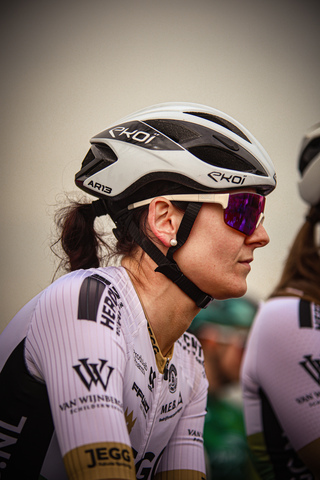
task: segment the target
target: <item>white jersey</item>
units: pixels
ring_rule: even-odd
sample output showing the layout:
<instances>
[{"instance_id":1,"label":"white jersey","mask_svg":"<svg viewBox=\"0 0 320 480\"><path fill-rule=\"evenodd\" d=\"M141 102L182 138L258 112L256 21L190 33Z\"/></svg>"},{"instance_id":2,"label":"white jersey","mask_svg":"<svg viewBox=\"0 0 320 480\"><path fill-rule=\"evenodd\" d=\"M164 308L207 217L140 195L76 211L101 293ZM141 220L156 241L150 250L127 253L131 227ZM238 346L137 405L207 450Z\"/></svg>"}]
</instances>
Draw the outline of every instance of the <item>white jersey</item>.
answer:
<instances>
[{"instance_id":1,"label":"white jersey","mask_svg":"<svg viewBox=\"0 0 320 480\"><path fill-rule=\"evenodd\" d=\"M250 333L242 369L242 377L245 417L248 440L257 464L257 468L262 479L297 480L312 480L313 476L297 456L296 451L320 437L320 306L296 297L278 297L268 301L260 308Z\"/></svg>"},{"instance_id":2,"label":"white jersey","mask_svg":"<svg viewBox=\"0 0 320 480\"><path fill-rule=\"evenodd\" d=\"M77 271L60 278L25 306L13 319L0 337L0 480L21 478L38 479L39 471L47 480L116 478L131 479L162 479L162 472L170 472L165 479L205 480L205 466L202 434L205 415L208 383L204 373L203 356L200 344L193 335L186 333L177 341L167 358L163 358L128 275L121 266Z\"/></svg>"}]
</instances>

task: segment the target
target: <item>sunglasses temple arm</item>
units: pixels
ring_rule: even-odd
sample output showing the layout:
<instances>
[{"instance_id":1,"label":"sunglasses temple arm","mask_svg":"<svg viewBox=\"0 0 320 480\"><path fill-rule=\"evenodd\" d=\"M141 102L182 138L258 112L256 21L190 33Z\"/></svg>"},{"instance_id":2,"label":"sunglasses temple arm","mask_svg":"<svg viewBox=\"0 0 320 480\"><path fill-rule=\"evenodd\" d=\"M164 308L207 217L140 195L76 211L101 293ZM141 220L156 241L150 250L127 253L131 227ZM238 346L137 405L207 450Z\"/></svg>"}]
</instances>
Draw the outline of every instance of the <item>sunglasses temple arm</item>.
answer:
<instances>
[{"instance_id":1,"label":"sunglasses temple arm","mask_svg":"<svg viewBox=\"0 0 320 480\"><path fill-rule=\"evenodd\" d=\"M264 224L263 223L265 216L263 212L261 212L259 216L258 220L256 224L256 229L258 228L260 224Z\"/></svg>"}]
</instances>

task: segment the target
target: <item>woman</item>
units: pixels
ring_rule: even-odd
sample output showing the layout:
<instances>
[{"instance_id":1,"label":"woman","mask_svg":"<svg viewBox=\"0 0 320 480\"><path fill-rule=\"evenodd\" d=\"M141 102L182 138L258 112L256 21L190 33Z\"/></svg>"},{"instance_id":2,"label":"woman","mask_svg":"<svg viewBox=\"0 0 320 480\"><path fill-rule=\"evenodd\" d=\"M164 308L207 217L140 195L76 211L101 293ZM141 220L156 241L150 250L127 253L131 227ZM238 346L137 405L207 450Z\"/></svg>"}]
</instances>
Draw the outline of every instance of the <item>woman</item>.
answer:
<instances>
[{"instance_id":1,"label":"woman","mask_svg":"<svg viewBox=\"0 0 320 480\"><path fill-rule=\"evenodd\" d=\"M319 379L320 329L320 261L319 238L316 233L320 223L320 124L305 135L299 156L299 169L301 176L299 187L301 197L310 206L306 219L296 237L290 251L279 283L269 299L261 308L254 322L243 363L242 378L247 434L249 443L256 461L257 468L262 479L307 479L320 478L320 383Z\"/></svg>"},{"instance_id":2,"label":"woman","mask_svg":"<svg viewBox=\"0 0 320 480\"><path fill-rule=\"evenodd\" d=\"M76 185L99 199L92 203L73 205L60 220L62 245L67 255L67 265L71 273L59 279L33 300L14 318L1 337L1 381L6 387L1 398L1 426L5 425L8 440L2 478L18 478L22 470L36 479L43 461L41 473L47 479L63 478L59 463L62 456L69 479L205 479L205 471L202 434L206 406L207 386L200 345L192 335L185 333L195 315L215 297L224 298L244 295L254 250L267 244L269 240L262 223L266 195L275 188L275 170L265 151L249 132L228 116L214 109L196 104L171 103L155 106L126 117L92 139L92 145L76 177ZM102 244L93 227L94 218L108 214L116 225L117 251L121 258L121 267L99 268L98 252Z\"/></svg>"}]
</instances>

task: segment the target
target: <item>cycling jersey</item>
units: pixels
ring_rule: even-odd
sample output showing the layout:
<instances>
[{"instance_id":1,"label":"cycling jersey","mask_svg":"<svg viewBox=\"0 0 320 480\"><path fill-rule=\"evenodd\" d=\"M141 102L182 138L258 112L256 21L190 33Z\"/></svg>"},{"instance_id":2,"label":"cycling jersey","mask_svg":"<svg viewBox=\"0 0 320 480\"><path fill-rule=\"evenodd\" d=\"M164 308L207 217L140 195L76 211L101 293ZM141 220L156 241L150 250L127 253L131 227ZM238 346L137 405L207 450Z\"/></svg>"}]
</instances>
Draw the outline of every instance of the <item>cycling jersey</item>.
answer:
<instances>
[{"instance_id":1,"label":"cycling jersey","mask_svg":"<svg viewBox=\"0 0 320 480\"><path fill-rule=\"evenodd\" d=\"M314 478L310 472L297 455L297 451L319 438L320 434L320 306L296 297L279 297L270 300L262 306L254 322L249 338L242 368L242 379L246 425L249 444L255 457L256 465L262 479L301 480L310 480Z\"/></svg>"},{"instance_id":2,"label":"cycling jersey","mask_svg":"<svg viewBox=\"0 0 320 480\"><path fill-rule=\"evenodd\" d=\"M203 428L208 384L204 373L203 356L200 344L192 334L186 332L176 343L165 359L162 355L127 272L121 266L75 271L57 280L25 306L13 319L0 337L0 480L22 478L37 479L41 470L42 477L51 480L76 479L86 480L106 478L186 480L205 479L205 463L203 449Z\"/></svg>"}]
</instances>

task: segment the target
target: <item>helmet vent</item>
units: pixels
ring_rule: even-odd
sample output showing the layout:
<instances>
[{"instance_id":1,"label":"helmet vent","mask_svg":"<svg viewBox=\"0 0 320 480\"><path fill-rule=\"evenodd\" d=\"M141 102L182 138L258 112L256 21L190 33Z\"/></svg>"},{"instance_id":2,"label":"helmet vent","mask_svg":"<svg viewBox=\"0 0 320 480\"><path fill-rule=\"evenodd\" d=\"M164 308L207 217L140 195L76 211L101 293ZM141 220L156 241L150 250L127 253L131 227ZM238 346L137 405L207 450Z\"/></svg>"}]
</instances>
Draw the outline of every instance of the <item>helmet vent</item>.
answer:
<instances>
[{"instance_id":1,"label":"helmet vent","mask_svg":"<svg viewBox=\"0 0 320 480\"><path fill-rule=\"evenodd\" d=\"M213 122L229 130L239 136L243 139L251 143L251 142L245 134L237 127L230 122L217 116L210 114L202 112L184 112L187 114L193 115Z\"/></svg>"},{"instance_id":2,"label":"helmet vent","mask_svg":"<svg viewBox=\"0 0 320 480\"><path fill-rule=\"evenodd\" d=\"M196 146L188 148L189 152L194 155L201 160L213 166L224 169L233 170L241 172L245 172L252 173L257 175L266 176L266 172L256 166L256 167L242 158L241 158L234 153L231 153L225 150L211 146Z\"/></svg>"},{"instance_id":3,"label":"helmet vent","mask_svg":"<svg viewBox=\"0 0 320 480\"><path fill-rule=\"evenodd\" d=\"M102 143L93 143L91 149L96 159L98 159L103 160L109 164L113 163L117 161L117 157L113 150L107 145Z\"/></svg>"},{"instance_id":4,"label":"helmet vent","mask_svg":"<svg viewBox=\"0 0 320 480\"><path fill-rule=\"evenodd\" d=\"M90 150L88 152L82 163L82 168L83 168L90 164L95 160L94 164L97 164L97 161L105 163L104 167L113 163L117 160L117 156L113 151L108 145L96 143L92 145Z\"/></svg>"},{"instance_id":5,"label":"helmet vent","mask_svg":"<svg viewBox=\"0 0 320 480\"><path fill-rule=\"evenodd\" d=\"M93 161L95 157L91 149L90 148L84 159L81 166L83 168L85 167Z\"/></svg>"},{"instance_id":6,"label":"helmet vent","mask_svg":"<svg viewBox=\"0 0 320 480\"><path fill-rule=\"evenodd\" d=\"M172 140L177 143L183 143L201 137L198 133L181 124L177 122L171 122L168 120L164 120L160 119L154 120L151 119L144 122L146 123L163 134L168 137Z\"/></svg>"},{"instance_id":7,"label":"helmet vent","mask_svg":"<svg viewBox=\"0 0 320 480\"><path fill-rule=\"evenodd\" d=\"M113 151L110 147L104 144L93 144L87 154L82 163L82 168L78 175L83 174L87 176L93 175L106 167L117 161L117 157Z\"/></svg>"}]
</instances>

